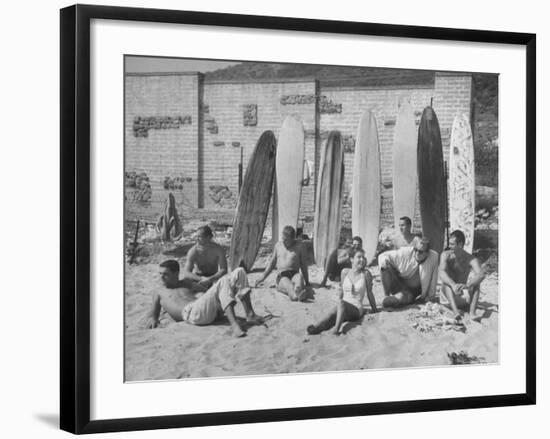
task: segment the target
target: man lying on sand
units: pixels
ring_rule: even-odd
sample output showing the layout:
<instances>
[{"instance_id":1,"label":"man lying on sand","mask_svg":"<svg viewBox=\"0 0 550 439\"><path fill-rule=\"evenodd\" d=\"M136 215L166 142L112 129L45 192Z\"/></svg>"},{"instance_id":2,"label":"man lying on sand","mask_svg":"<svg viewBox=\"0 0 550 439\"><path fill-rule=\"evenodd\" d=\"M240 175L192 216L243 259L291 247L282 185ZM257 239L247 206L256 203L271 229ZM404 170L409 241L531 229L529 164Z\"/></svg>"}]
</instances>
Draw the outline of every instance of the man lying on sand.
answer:
<instances>
[{"instance_id":1,"label":"man lying on sand","mask_svg":"<svg viewBox=\"0 0 550 439\"><path fill-rule=\"evenodd\" d=\"M436 291L438 270L438 253L430 248L430 243L427 238L415 239L413 247L403 247L397 250L390 250L380 255L378 259L381 272L381 279L385 296L383 303L383 307L401 307L412 303L418 298L425 300L434 300Z\"/></svg>"},{"instance_id":2,"label":"man lying on sand","mask_svg":"<svg viewBox=\"0 0 550 439\"><path fill-rule=\"evenodd\" d=\"M225 314L229 321L235 337L241 337L246 334L245 330L241 327L235 316L234 308L237 297L241 302L245 310L247 322L257 324L262 319L254 313L250 299L250 289L244 269L236 270L229 275L224 276L211 286L206 293L200 293L198 299L192 291L192 282L187 279L179 279L180 266L176 260L168 260L160 263L160 276L164 287L153 294L153 302L145 322L145 328L150 329L157 327L159 323L159 315L162 308L176 321L184 321L194 325L207 325L213 323L221 314Z\"/></svg>"},{"instance_id":3,"label":"man lying on sand","mask_svg":"<svg viewBox=\"0 0 550 439\"><path fill-rule=\"evenodd\" d=\"M449 243L449 250L442 252L439 271L443 291L455 316L455 320L460 321L462 317L458 308L464 308L469 310L469 318L474 320L480 293L480 285L484 278L485 274L477 258L464 250L465 237L463 231L456 230L451 233ZM472 275L469 282L470 273Z\"/></svg>"},{"instance_id":4,"label":"man lying on sand","mask_svg":"<svg viewBox=\"0 0 550 439\"><path fill-rule=\"evenodd\" d=\"M363 302L365 294L367 295L372 311L377 312L376 302L372 290L372 276L370 272L366 267L366 260L364 251L361 249L356 251L353 257L351 269L344 269L341 274L341 284L339 296L339 303L315 324L307 326L307 331L309 335L317 334L334 326L332 334L339 335L344 322L359 320L363 314Z\"/></svg>"},{"instance_id":5,"label":"man lying on sand","mask_svg":"<svg viewBox=\"0 0 550 439\"><path fill-rule=\"evenodd\" d=\"M197 241L195 245L189 250L183 271L183 279L191 282L194 291L206 291L218 280L228 273L227 262L224 250L221 246L212 240L213 233L210 227L206 225L198 228L196 235Z\"/></svg>"},{"instance_id":6,"label":"man lying on sand","mask_svg":"<svg viewBox=\"0 0 550 439\"><path fill-rule=\"evenodd\" d=\"M327 259L325 266L325 273L320 286L325 287L327 283L327 279L334 281L340 280L340 276L343 269L347 268L348 270L352 265L352 260L355 252L362 249L362 240L359 236L355 236L351 240L347 240L345 248L341 250L337 249L332 252Z\"/></svg>"},{"instance_id":7,"label":"man lying on sand","mask_svg":"<svg viewBox=\"0 0 550 439\"><path fill-rule=\"evenodd\" d=\"M306 291L305 287L309 285L308 268L306 262L306 250L303 244L295 239L295 231L293 227L286 225L282 232L282 240L276 243L269 263L261 277L255 282L255 287L259 286L268 277L272 270L276 268L278 272L276 283L277 290L287 295L293 301L298 301L303 299Z\"/></svg>"}]
</instances>

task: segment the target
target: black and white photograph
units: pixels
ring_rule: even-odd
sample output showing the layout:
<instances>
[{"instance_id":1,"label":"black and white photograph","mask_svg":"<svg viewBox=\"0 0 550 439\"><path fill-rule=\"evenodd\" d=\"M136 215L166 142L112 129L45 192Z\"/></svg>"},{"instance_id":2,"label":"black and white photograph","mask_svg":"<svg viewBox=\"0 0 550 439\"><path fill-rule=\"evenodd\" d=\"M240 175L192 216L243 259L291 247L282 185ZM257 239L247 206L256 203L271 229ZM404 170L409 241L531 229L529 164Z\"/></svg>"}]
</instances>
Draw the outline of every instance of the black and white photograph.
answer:
<instances>
[{"instance_id":1,"label":"black and white photograph","mask_svg":"<svg viewBox=\"0 0 550 439\"><path fill-rule=\"evenodd\" d=\"M548 370L550 328L545 280L550 232L546 224L550 183L547 110L550 30L543 2L460 1L319 2L231 0L94 0L81 4L33 1L8 3L3 15L2 120L2 291L6 301L2 320L3 437L58 438L82 434L121 437L208 439L373 437L418 439L513 438L544 429L550 406Z\"/></svg>"},{"instance_id":2,"label":"black and white photograph","mask_svg":"<svg viewBox=\"0 0 550 439\"><path fill-rule=\"evenodd\" d=\"M493 365L499 363L499 75L494 73L389 68L127 55L124 59L124 371L125 382L389 369Z\"/></svg>"}]
</instances>

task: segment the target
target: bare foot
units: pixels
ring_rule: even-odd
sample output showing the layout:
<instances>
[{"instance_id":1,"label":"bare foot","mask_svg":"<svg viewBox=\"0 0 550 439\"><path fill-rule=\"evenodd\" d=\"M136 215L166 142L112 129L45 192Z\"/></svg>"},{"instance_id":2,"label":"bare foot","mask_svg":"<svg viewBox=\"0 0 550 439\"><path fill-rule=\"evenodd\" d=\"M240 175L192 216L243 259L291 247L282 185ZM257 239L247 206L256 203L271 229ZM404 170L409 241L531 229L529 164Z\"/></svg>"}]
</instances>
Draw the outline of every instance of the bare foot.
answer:
<instances>
[{"instance_id":1,"label":"bare foot","mask_svg":"<svg viewBox=\"0 0 550 439\"><path fill-rule=\"evenodd\" d=\"M332 335L338 336L342 334L341 333L339 329L337 328L335 328L329 332Z\"/></svg>"},{"instance_id":2,"label":"bare foot","mask_svg":"<svg viewBox=\"0 0 550 439\"><path fill-rule=\"evenodd\" d=\"M248 323L255 325L259 325L263 323L264 322L264 318L254 313L252 313L246 317L247 324Z\"/></svg>"},{"instance_id":3,"label":"bare foot","mask_svg":"<svg viewBox=\"0 0 550 439\"><path fill-rule=\"evenodd\" d=\"M240 328L233 328L232 332L232 336L235 338L240 338L246 336L246 332L244 331Z\"/></svg>"}]
</instances>

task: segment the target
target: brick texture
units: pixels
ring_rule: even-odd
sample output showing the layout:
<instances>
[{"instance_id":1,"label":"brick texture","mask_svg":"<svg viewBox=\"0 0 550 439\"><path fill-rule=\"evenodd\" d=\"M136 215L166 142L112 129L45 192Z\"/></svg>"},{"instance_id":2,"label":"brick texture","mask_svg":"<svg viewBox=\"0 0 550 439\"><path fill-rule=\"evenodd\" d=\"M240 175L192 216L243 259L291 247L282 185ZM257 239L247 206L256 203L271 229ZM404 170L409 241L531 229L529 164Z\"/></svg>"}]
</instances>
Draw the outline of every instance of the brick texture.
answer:
<instances>
[{"instance_id":1,"label":"brick texture","mask_svg":"<svg viewBox=\"0 0 550 439\"><path fill-rule=\"evenodd\" d=\"M127 212L129 217L136 216L143 217L153 221L160 214L169 191L164 189L164 181L166 177L174 178L183 177L191 180L184 183L182 189L172 189L178 207L188 206L194 208L198 207L198 168L197 164L199 123L198 110L199 74L176 74L159 76L147 75L127 75L125 83L125 171L145 172L150 180L152 195L150 201L143 203L133 203L130 189L126 188ZM151 129L146 137L135 136L133 128L135 119L139 117L186 117L191 116L191 124L181 124L179 128Z\"/></svg>"},{"instance_id":2,"label":"brick texture","mask_svg":"<svg viewBox=\"0 0 550 439\"><path fill-rule=\"evenodd\" d=\"M306 132L306 159L318 170L321 146L330 130L339 130L343 136L355 136L361 114L366 110L372 110L377 117L381 159L382 207L381 216L383 226L393 224L392 189L392 159L393 139L399 102L409 99L419 122L422 110L432 102L440 124L445 159L447 161L453 117L460 111L471 117L472 79L470 74L435 73L434 85L369 87L320 87L316 80L295 81L205 82L200 74L144 75L135 74L126 76L125 171L146 172L150 179L153 193L150 201L140 203L128 202L127 214L151 218L159 214L167 194L162 182L166 176L192 178L183 188L173 191L180 210L203 208L207 211L227 211L227 218L232 218L238 195L238 166L243 152L243 175L257 140L263 131L271 130L278 136L284 117L294 113L301 116ZM191 124L182 125L176 129L150 129L147 137L135 137L133 130L135 117L191 117ZM316 182L314 178L309 185L303 188L300 217L304 223L304 233L312 234ZM345 153L345 202L349 194L353 163L353 151ZM256 124L247 124L244 112L256 105ZM350 203L344 202L344 225L350 225L351 217ZM416 230L420 227L418 211L414 219ZM131 200L131 191L127 188L127 199Z\"/></svg>"}]
</instances>

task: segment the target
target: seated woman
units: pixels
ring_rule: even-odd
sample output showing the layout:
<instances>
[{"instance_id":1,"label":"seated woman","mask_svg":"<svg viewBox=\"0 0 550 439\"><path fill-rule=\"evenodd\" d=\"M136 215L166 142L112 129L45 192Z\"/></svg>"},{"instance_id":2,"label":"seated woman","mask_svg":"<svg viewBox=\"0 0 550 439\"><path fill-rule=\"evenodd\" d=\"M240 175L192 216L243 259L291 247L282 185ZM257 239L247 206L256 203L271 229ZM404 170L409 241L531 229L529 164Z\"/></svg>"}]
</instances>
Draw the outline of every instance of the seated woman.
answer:
<instances>
[{"instance_id":1,"label":"seated woman","mask_svg":"<svg viewBox=\"0 0 550 439\"><path fill-rule=\"evenodd\" d=\"M343 323L350 321L358 321L363 315L363 300L366 293L373 313L378 311L372 290L372 276L370 272L366 267L366 260L364 250L357 250L353 256L351 269L343 269L341 275L341 285L339 295L339 303L315 324L307 326L307 332L311 335L318 334L323 331L333 328L332 333L336 335L340 334Z\"/></svg>"}]
</instances>

